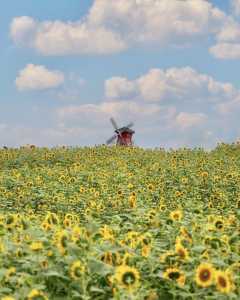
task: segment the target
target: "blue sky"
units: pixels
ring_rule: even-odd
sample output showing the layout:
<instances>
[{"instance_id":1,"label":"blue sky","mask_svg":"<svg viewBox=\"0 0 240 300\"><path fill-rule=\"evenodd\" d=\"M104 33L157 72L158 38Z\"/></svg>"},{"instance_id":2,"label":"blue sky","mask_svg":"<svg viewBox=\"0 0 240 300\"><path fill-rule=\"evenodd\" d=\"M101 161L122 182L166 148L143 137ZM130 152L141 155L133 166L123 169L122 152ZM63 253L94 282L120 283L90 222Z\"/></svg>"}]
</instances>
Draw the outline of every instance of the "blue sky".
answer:
<instances>
[{"instance_id":1,"label":"blue sky","mask_svg":"<svg viewBox=\"0 0 240 300\"><path fill-rule=\"evenodd\" d=\"M240 99L240 84L239 80L240 58L240 0L217 0L213 1L197 0L180 1L176 0L119 0L119 2L108 0L83 1L71 0L44 0L38 1L28 0L16 1L10 0L4 3L0 15L0 63L1 67L0 72L0 145L17 146L28 143L41 146L70 145L92 145L102 143L113 133L109 119L113 115L121 126L130 121L135 123L135 141L137 145L145 147L191 147L200 146L211 148L221 141L231 142L239 139L238 118Z\"/></svg>"}]
</instances>

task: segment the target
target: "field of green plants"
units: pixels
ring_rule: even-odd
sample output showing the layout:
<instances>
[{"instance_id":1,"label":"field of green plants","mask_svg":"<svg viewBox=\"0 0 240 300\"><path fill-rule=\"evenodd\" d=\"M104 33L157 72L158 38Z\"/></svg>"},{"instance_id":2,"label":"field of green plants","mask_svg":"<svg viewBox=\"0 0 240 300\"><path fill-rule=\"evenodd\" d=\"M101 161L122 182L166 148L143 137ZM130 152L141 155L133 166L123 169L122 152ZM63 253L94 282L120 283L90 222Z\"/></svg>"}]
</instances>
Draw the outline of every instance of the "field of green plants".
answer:
<instances>
[{"instance_id":1,"label":"field of green plants","mask_svg":"<svg viewBox=\"0 0 240 300\"><path fill-rule=\"evenodd\" d=\"M171 150L97 146L99 147L72 148L60 147L51 149L34 147L0 150L0 300L91 299L99 300L116 299L154 300L189 299L240 299L240 146L222 144L210 152L199 149L187 149Z\"/></svg>"}]
</instances>

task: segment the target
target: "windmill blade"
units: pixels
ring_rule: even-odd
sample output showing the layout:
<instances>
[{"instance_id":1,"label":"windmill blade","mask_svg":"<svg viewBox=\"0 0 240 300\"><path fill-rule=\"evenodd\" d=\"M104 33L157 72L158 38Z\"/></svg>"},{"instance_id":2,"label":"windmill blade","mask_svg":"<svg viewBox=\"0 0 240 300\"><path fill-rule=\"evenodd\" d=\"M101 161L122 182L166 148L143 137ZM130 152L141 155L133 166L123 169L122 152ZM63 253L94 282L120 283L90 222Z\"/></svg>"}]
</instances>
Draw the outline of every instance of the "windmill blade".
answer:
<instances>
[{"instance_id":1,"label":"windmill blade","mask_svg":"<svg viewBox=\"0 0 240 300\"><path fill-rule=\"evenodd\" d=\"M134 123L132 122L130 123L126 126L126 127L130 128L134 126Z\"/></svg>"},{"instance_id":2,"label":"windmill blade","mask_svg":"<svg viewBox=\"0 0 240 300\"><path fill-rule=\"evenodd\" d=\"M116 121L115 122L114 118L110 118L110 120L115 130L118 130L118 127Z\"/></svg>"},{"instance_id":3,"label":"windmill blade","mask_svg":"<svg viewBox=\"0 0 240 300\"><path fill-rule=\"evenodd\" d=\"M106 144L111 144L117 137L117 135L115 135L113 136L106 141Z\"/></svg>"}]
</instances>

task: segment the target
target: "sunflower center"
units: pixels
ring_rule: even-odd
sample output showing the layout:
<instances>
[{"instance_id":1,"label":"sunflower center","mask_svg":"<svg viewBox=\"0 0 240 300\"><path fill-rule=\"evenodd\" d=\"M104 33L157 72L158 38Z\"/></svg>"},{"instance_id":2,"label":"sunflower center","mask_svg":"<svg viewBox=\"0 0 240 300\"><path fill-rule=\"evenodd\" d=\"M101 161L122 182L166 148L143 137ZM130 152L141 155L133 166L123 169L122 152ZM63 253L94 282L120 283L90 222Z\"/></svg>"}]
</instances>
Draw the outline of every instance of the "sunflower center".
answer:
<instances>
[{"instance_id":1,"label":"sunflower center","mask_svg":"<svg viewBox=\"0 0 240 300\"><path fill-rule=\"evenodd\" d=\"M132 272L126 272L124 275L123 273L122 282L127 285L131 285L134 284L134 283L136 280L135 274Z\"/></svg>"},{"instance_id":2,"label":"sunflower center","mask_svg":"<svg viewBox=\"0 0 240 300\"><path fill-rule=\"evenodd\" d=\"M14 222L14 218L11 216L10 215L7 219L6 224L10 225L11 224Z\"/></svg>"},{"instance_id":3,"label":"sunflower center","mask_svg":"<svg viewBox=\"0 0 240 300\"><path fill-rule=\"evenodd\" d=\"M225 278L221 276L218 278L219 285L224 288L227 286L227 283Z\"/></svg>"},{"instance_id":4,"label":"sunflower center","mask_svg":"<svg viewBox=\"0 0 240 300\"><path fill-rule=\"evenodd\" d=\"M175 280L179 279L180 275L180 273L176 271L174 272L172 272L168 275L170 279Z\"/></svg>"},{"instance_id":5,"label":"sunflower center","mask_svg":"<svg viewBox=\"0 0 240 300\"><path fill-rule=\"evenodd\" d=\"M217 229L222 229L223 227L223 223L221 221L217 221L215 225Z\"/></svg>"},{"instance_id":6,"label":"sunflower center","mask_svg":"<svg viewBox=\"0 0 240 300\"><path fill-rule=\"evenodd\" d=\"M78 269L77 267L74 271L74 274L76 277L80 277L82 273L81 270L82 269L78 267Z\"/></svg>"},{"instance_id":7,"label":"sunflower center","mask_svg":"<svg viewBox=\"0 0 240 300\"><path fill-rule=\"evenodd\" d=\"M67 247L67 237L65 236L64 235L61 239L61 243L62 247L65 247L63 248Z\"/></svg>"},{"instance_id":8,"label":"sunflower center","mask_svg":"<svg viewBox=\"0 0 240 300\"><path fill-rule=\"evenodd\" d=\"M211 275L210 274L209 270L205 269L203 269L200 274L200 279L203 281L208 281L209 280Z\"/></svg>"},{"instance_id":9,"label":"sunflower center","mask_svg":"<svg viewBox=\"0 0 240 300\"><path fill-rule=\"evenodd\" d=\"M142 242L146 245L147 245L151 242L146 238L143 238Z\"/></svg>"},{"instance_id":10,"label":"sunflower center","mask_svg":"<svg viewBox=\"0 0 240 300\"><path fill-rule=\"evenodd\" d=\"M178 249L178 254L181 258L185 258L186 254L184 250L182 249Z\"/></svg>"}]
</instances>

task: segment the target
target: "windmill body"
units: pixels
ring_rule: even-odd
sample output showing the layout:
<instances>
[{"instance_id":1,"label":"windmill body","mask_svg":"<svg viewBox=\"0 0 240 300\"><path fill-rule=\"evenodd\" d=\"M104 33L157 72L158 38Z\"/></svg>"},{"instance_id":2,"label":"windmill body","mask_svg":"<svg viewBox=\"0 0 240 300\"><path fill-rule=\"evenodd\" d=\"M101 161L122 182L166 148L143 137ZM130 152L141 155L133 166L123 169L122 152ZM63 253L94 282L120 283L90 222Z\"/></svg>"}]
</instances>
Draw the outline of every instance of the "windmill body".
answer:
<instances>
[{"instance_id":1,"label":"windmill body","mask_svg":"<svg viewBox=\"0 0 240 300\"><path fill-rule=\"evenodd\" d=\"M110 120L115 130L115 135L108 139L107 144L112 144L116 139L116 145L125 146L132 146L133 144L132 137L135 132L130 128L135 124L131 123L129 125L119 128L116 123L116 122L112 117Z\"/></svg>"},{"instance_id":2,"label":"windmill body","mask_svg":"<svg viewBox=\"0 0 240 300\"><path fill-rule=\"evenodd\" d=\"M133 144L132 139L132 137L134 133L134 131L127 127L122 127L124 128L120 128L119 130L121 133L122 134L117 136L117 140L116 144L118 145L131 146Z\"/></svg>"}]
</instances>

